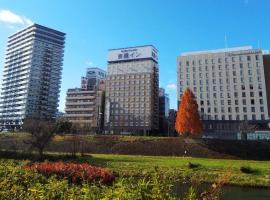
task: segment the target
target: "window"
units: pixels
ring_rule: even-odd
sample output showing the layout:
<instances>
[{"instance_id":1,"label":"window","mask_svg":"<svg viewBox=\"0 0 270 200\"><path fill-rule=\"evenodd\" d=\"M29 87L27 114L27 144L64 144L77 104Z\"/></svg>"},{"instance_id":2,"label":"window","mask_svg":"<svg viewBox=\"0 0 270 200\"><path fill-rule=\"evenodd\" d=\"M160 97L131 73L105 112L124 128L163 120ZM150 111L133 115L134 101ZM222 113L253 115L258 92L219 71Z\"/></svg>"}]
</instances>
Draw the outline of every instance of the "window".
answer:
<instances>
[{"instance_id":1,"label":"window","mask_svg":"<svg viewBox=\"0 0 270 200\"><path fill-rule=\"evenodd\" d=\"M246 105L246 99L243 99L242 101L243 105Z\"/></svg>"},{"instance_id":2,"label":"window","mask_svg":"<svg viewBox=\"0 0 270 200\"><path fill-rule=\"evenodd\" d=\"M259 55L257 55L255 56L256 60L259 60Z\"/></svg>"},{"instance_id":3,"label":"window","mask_svg":"<svg viewBox=\"0 0 270 200\"><path fill-rule=\"evenodd\" d=\"M264 112L264 107L260 107L260 111L263 112Z\"/></svg>"},{"instance_id":4,"label":"window","mask_svg":"<svg viewBox=\"0 0 270 200\"><path fill-rule=\"evenodd\" d=\"M238 100L235 100L235 105L238 105Z\"/></svg>"},{"instance_id":5,"label":"window","mask_svg":"<svg viewBox=\"0 0 270 200\"><path fill-rule=\"evenodd\" d=\"M239 107L235 107L235 112L238 113L239 113Z\"/></svg>"},{"instance_id":6,"label":"window","mask_svg":"<svg viewBox=\"0 0 270 200\"><path fill-rule=\"evenodd\" d=\"M259 97L262 97L263 96L262 91L259 91Z\"/></svg>"},{"instance_id":7,"label":"window","mask_svg":"<svg viewBox=\"0 0 270 200\"><path fill-rule=\"evenodd\" d=\"M251 59L251 57L249 56L247 56L247 61L250 61Z\"/></svg>"},{"instance_id":8,"label":"window","mask_svg":"<svg viewBox=\"0 0 270 200\"><path fill-rule=\"evenodd\" d=\"M251 105L254 105L255 102L254 99L251 99Z\"/></svg>"},{"instance_id":9,"label":"window","mask_svg":"<svg viewBox=\"0 0 270 200\"><path fill-rule=\"evenodd\" d=\"M263 99L260 99L259 101L262 106L263 103Z\"/></svg>"},{"instance_id":10,"label":"window","mask_svg":"<svg viewBox=\"0 0 270 200\"><path fill-rule=\"evenodd\" d=\"M243 69L243 65L244 64L240 63L240 69Z\"/></svg>"},{"instance_id":11,"label":"window","mask_svg":"<svg viewBox=\"0 0 270 200\"><path fill-rule=\"evenodd\" d=\"M242 97L246 97L246 93L244 92L242 92Z\"/></svg>"},{"instance_id":12,"label":"window","mask_svg":"<svg viewBox=\"0 0 270 200\"><path fill-rule=\"evenodd\" d=\"M247 112L247 108L245 107L243 107L243 112L247 113L245 112Z\"/></svg>"},{"instance_id":13,"label":"window","mask_svg":"<svg viewBox=\"0 0 270 200\"><path fill-rule=\"evenodd\" d=\"M251 112L255 112L255 107L251 107Z\"/></svg>"},{"instance_id":14,"label":"window","mask_svg":"<svg viewBox=\"0 0 270 200\"><path fill-rule=\"evenodd\" d=\"M250 92L250 97L254 97L254 92Z\"/></svg>"}]
</instances>

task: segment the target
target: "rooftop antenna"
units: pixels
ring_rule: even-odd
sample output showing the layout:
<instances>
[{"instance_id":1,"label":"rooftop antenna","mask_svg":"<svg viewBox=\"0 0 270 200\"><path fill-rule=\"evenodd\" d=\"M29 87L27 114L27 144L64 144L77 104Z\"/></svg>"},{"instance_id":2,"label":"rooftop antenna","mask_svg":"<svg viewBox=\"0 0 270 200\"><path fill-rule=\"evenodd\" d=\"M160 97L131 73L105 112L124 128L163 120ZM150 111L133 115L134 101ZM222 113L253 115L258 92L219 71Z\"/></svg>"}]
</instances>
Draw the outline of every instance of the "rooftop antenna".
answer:
<instances>
[{"instance_id":1,"label":"rooftop antenna","mask_svg":"<svg viewBox=\"0 0 270 200\"><path fill-rule=\"evenodd\" d=\"M258 48L260 48L260 41L258 39L257 44Z\"/></svg>"}]
</instances>

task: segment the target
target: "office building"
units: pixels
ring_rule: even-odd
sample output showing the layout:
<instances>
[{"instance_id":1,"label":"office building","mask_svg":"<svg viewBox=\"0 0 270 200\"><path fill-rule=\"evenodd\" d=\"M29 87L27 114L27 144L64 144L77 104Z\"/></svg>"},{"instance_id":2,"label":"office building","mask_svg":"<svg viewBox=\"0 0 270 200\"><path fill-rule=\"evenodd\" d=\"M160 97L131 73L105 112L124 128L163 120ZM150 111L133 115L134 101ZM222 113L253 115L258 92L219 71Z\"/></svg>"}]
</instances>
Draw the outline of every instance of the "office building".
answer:
<instances>
[{"instance_id":1,"label":"office building","mask_svg":"<svg viewBox=\"0 0 270 200\"><path fill-rule=\"evenodd\" d=\"M91 73L91 77L87 76L90 69L87 69L86 78L81 80L81 88L68 89L67 93L66 98L65 118L74 124L77 125L78 129L85 131L96 132L100 133L102 131L104 122L104 110L105 88L105 82L104 78L106 77L106 72L98 68L93 68L96 73ZM98 73L101 72L102 74Z\"/></svg>"},{"instance_id":2,"label":"office building","mask_svg":"<svg viewBox=\"0 0 270 200\"><path fill-rule=\"evenodd\" d=\"M159 130L160 134L165 135L167 135L168 131L168 126L169 108L169 95L166 93L164 88L159 88Z\"/></svg>"},{"instance_id":3,"label":"office building","mask_svg":"<svg viewBox=\"0 0 270 200\"><path fill-rule=\"evenodd\" d=\"M33 118L48 119L56 117L59 98L64 51L65 37L65 33L42 26L37 24L33 24L9 36L4 67L2 89L0 107L0 125L13 128L21 126L25 118Z\"/></svg>"},{"instance_id":4,"label":"office building","mask_svg":"<svg viewBox=\"0 0 270 200\"><path fill-rule=\"evenodd\" d=\"M100 85L99 84L99 82L106 79L106 71L103 70L99 68L95 67L90 67L92 68L87 68L86 76L82 77L81 80L81 88L88 89L88 90L95 89L92 87Z\"/></svg>"},{"instance_id":5,"label":"office building","mask_svg":"<svg viewBox=\"0 0 270 200\"><path fill-rule=\"evenodd\" d=\"M170 104L169 103L169 96L166 92L165 94L165 89L163 88L159 88L159 115L161 116L168 117L169 115Z\"/></svg>"},{"instance_id":6,"label":"office building","mask_svg":"<svg viewBox=\"0 0 270 200\"><path fill-rule=\"evenodd\" d=\"M190 88L195 94L202 120L204 120L204 130L211 131L211 130L221 133L235 132L239 131L239 124L244 121L249 121L253 123L265 123L269 118L269 83L270 85L269 73L270 62L266 63L269 56L266 51L259 49L254 49L251 47L241 47L237 48L232 48L216 50L185 53L178 57L177 62L178 96L179 103L185 88Z\"/></svg>"},{"instance_id":7,"label":"office building","mask_svg":"<svg viewBox=\"0 0 270 200\"><path fill-rule=\"evenodd\" d=\"M145 135L150 134L155 130L159 130L159 69L158 64L157 49L151 45L143 46L115 49L110 49L108 53L108 66L106 84L106 95L105 100L106 104L105 109L105 127L107 132L115 134L143 134Z\"/></svg>"}]
</instances>

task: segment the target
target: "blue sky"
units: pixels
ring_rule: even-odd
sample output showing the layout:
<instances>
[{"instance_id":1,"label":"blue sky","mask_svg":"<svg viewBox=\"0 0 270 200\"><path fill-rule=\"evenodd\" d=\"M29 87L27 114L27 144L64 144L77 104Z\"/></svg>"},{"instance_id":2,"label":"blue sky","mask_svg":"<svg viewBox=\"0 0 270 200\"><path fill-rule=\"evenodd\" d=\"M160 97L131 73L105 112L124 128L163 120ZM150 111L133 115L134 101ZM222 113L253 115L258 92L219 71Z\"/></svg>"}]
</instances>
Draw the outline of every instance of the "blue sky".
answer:
<instances>
[{"instance_id":1,"label":"blue sky","mask_svg":"<svg viewBox=\"0 0 270 200\"><path fill-rule=\"evenodd\" d=\"M0 0L0 76L2 77L5 50L8 35L32 22L47 26L62 31L66 33L66 43L59 110L64 111L65 95L67 89L80 86L80 77L84 75L87 67L95 66L106 69L107 49L152 44L159 50L160 86L165 88L169 94L171 107L176 108L177 101L176 78L176 59L182 52L212 49L225 47L225 35L227 39L227 46L230 47L250 45L270 50L270 29L269 25L270 15L270 1L264 0L162 0L72 0Z\"/></svg>"}]
</instances>

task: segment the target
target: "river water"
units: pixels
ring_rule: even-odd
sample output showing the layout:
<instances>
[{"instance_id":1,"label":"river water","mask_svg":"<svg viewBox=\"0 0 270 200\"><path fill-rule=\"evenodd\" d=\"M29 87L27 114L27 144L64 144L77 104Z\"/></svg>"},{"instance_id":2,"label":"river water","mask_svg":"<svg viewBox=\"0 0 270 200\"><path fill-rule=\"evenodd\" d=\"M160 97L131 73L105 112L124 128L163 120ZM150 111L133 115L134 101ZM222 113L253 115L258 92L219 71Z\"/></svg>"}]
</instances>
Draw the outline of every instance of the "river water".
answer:
<instances>
[{"instance_id":1,"label":"river water","mask_svg":"<svg viewBox=\"0 0 270 200\"><path fill-rule=\"evenodd\" d=\"M221 194L221 200L270 200L270 189L260 188L249 187L231 186L223 186ZM191 185L190 184L186 184L180 183L179 182L174 185L174 191L175 195L181 199L183 199L184 194L187 192ZM200 194L205 191L208 191L211 186L209 185L211 184L203 184L196 187L195 187L197 190L197 194Z\"/></svg>"},{"instance_id":2,"label":"river water","mask_svg":"<svg viewBox=\"0 0 270 200\"><path fill-rule=\"evenodd\" d=\"M270 189L254 188L247 187L229 186L224 186L223 190L222 191L222 200L270 200Z\"/></svg>"}]
</instances>

